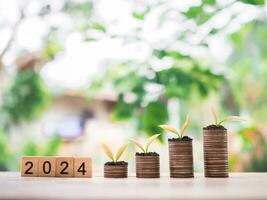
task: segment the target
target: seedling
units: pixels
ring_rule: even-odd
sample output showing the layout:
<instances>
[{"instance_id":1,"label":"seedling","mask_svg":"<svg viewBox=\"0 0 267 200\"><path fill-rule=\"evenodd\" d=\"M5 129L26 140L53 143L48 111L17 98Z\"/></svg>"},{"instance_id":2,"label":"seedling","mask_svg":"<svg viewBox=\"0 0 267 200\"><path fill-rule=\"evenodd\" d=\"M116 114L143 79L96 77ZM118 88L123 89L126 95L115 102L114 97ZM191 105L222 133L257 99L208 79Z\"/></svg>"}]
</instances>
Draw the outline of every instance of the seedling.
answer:
<instances>
[{"instance_id":1,"label":"seedling","mask_svg":"<svg viewBox=\"0 0 267 200\"><path fill-rule=\"evenodd\" d=\"M218 120L217 114L216 113L213 108L211 108L211 112L214 119L215 126L219 127L222 126L223 123L229 121L245 121L245 119L244 119L239 116L228 116L221 120Z\"/></svg>"},{"instance_id":2,"label":"seedling","mask_svg":"<svg viewBox=\"0 0 267 200\"><path fill-rule=\"evenodd\" d=\"M160 125L159 127L165 130L166 131L173 133L176 137L176 138L181 140L182 138L183 140L183 135L189 124L190 120L191 119L187 116L185 121L184 124L183 124L181 129L176 129L175 127L168 125Z\"/></svg>"},{"instance_id":3,"label":"seedling","mask_svg":"<svg viewBox=\"0 0 267 200\"><path fill-rule=\"evenodd\" d=\"M127 144L125 144L121 147L119 149L116 154L117 155L114 155L112 150L111 150L109 146L103 143L102 146L105 153L114 163L117 163L122 155L125 151L127 147Z\"/></svg>"},{"instance_id":4,"label":"seedling","mask_svg":"<svg viewBox=\"0 0 267 200\"><path fill-rule=\"evenodd\" d=\"M135 139L131 139L131 140L136 146L140 148L143 153L148 153L149 151L149 147L153 142L154 141L160 136L160 134L156 134L156 135L151 136L145 144L143 145L136 140Z\"/></svg>"}]
</instances>

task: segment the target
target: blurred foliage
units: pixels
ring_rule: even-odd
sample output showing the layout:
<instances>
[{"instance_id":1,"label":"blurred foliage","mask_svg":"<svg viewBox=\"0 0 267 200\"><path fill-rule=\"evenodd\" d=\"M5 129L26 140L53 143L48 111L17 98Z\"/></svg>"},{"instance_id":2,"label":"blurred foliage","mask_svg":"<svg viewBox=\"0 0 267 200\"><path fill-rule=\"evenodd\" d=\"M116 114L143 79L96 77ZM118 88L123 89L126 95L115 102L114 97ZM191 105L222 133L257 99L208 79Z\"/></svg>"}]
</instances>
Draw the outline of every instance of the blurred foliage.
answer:
<instances>
[{"instance_id":1,"label":"blurred foliage","mask_svg":"<svg viewBox=\"0 0 267 200\"><path fill-rule=\"evenodd\" d=\"M135 18L139 20L144 20L146 15L147 14L148 14L151 8L149 7L148 7L143 11L136 12L138 11L136 11L132 13L132 16Z\"/></svg>"},{"instance_id":2,"label":"blurred foliage","mask_svg":"<svg viewBox=\"0 0 267 200\"><path fill-rule=\"evenodd\" d=\"M234 51L229 60L229 65L233 67L232 76L236 78L230 79L231 88L233 96L233 100L237 102L237 106L241 107L250 113L251 117L258 122L265 123L267 119L267 112L266 108L267 96L267 92L265 88L267 87L267 43L263 42L267 36L267 25L266 21L254 21L243 26L241 30L237 32L230 35L230 39L233 43L234 47Z\"/></svg>"},{"instance_id":3,"label":"blurred foliage","mask_svg":"<svg viewBox=\"0 0 267 200\"><path fill-rule=\"evenodd\" d=\"M262 147L263 149L263 155L259 157L257 154L252 154L252 156L253 156L249 165L245 167L245 171L252 172L267 172L267 144L264 144L266 145Z\"/></svg>"},{"instance_id":4,"label":"blurred foliage","mask_svg":"<svg viewBox=\"0 0 267 200\"><path fill-rule=\"evenodd\" d=\"M2 107L4 112L7 112L10 119L15 122L19 122L22 120L32 120L39 116L42 112L47 107L49 100L49 96L39 75L33 70L29 69L27 70L21 71L17 73L11 86L4 95L4 98Z\"/></svg>"},{"instance_id":5,"label":"blurred foliage","mask_svg":"<svg viewBox=\"0 0 267 200\"><path fill-rule=\"evenodd\" d=\"M155 134L162 133L162 130L157 127L159 124L163 124L168 122L169 117L167 105L169 99L174 98L182 99L186 100L190 98L192 94L198 93L201 98L207 97L210 92L217 90L224 79L223 76L212 73L209 69L200 67L200 64L189 56L184 56L175 51L155 50L154 54L158 59L162 59L167 56L174 59L175 63L172 67L160 71L156 71L148 65L139 63L131 62L122 63L109 68L103 76L97 78L95 83L93 83L90 91L94 91L96 88L100 88L110 84L114 87L118 97L118 102L113 112L112 116L114 120L124 121L132 119L137 122L137 130L140 130L144 132L149 136ZM156 91L151 93L146 87L153 87Z\"/></svg>"},{"instance_id":6,"label":"blurred foliage","mask_svg":"<svg viewBox=\"0 0 267 200\"><path fill-rule=\"evenodd\" d=\"M243 0L231 1L225 2L224 6L222 6L215 0L202 0L200 4L195 6L191 6L186 12L183 12L184 16L188 19L192 19L193 20L199 25L204 23L208 21L209 20L220 11L232 5L237 2L241 2L247 4L249 4L257 6L262 6L266 3L265 2L264 0Z\"/></svg>"},{"instance_id":7,"label":"blurred foliage","mask_svg":"<svg viewBox=\"0 0 267 200\"><path fill-rule=\"evenodd\" d=\"M65 0L65 3L63 8L63 12L70 14L73 16L77 16L88 17L90 16L93 8L93 5L91 1L80 1L80 2L69 0Z\"/></svg>"},{"instance_id":8,"label":"blurred foliage","mask_svg":"<svg viewBox=\"0 0 267 200\"><path fill-rule=\"evenodd\" d=\"M190 98L192 93L197 92L199 93L201 97L206 97L209 93L209 91L215 90L219 89L219 86L224 77L214 74L211 71L206 69L202 69L198 66L194 66L188 69L179 68L178 66L173 66L171 69L163 70L157 73L160 84L164 85L165 89L165 96L169 98L173 97L177 97L181 99L186 99Z\"/></svg>"},{"instance_id":9,"label":"blurred foliage","mask_svg":"<svg viewBox=\"0 0 267 200\"><path fill-rule=\"evenodd\" d=\"M4 132L4 131L0 126L0 171L7 170L8 168L8 162L7 162L12 155L11 154L11 150L9 145L9 141L7 136Z\"/></svg>"},{"instance_id":10,"label":"blurred foliage","mask_svg":"<svg viewBox=\"0 0 267 200\"><path fill-rule=\"evenodd\" d=\"M53 156L58 154L59 149L61 145L61 141L60 137L57 136L43 140L41 143L33 140L31 139L25 141L16 147L12 147L11 145L9 136L4 129L0 129L0 171L15 170L19 170L19 167L20 157L25 155L30 156Z\"/></svg>"},{"instance_id":11,"label":"blurred foliage","mask_svg":"<svg viewBox=\"0 0 267 200\"><path fill-rule=\"evenodd\" d=\"M44 45L42 49L41 56L44 60L53 60L58 53L63 51L64 49L64 47L61 40L60 40L58 35L57 34L57 30L53 29L52 29L48 35L45 42L44 41Z\"/></svg>"},{"instance_id":12,"label":"blurred foliage","mask_svg":"<svg viewBox=\"0 0 267 200\"><path fill-rule=\"evenodd\" d=\"M136 63L133 61L128 61L121 63L114 67L108 68L104 76L99 77L92 85L91 91L109 84L113 86L118 96L118 103L113 112L113 119L120 120L125 120L134 119L134 121L138 121L137 126L138 130L143 131L149 135L159 133L157 128L153 127L169 119L168 111L163 116L154 117L146 112L150 107L155 102L159 102L166 107L162 110L167 110L168 100L175 97L178 101L187 101L191 98L195 98L199 97L199 101L207 96L213 91L218 91L220 86L224 86L222 91L226 92L226 97L231 97L235 105L240 103L234 95L239 93L232 88L233 83L225 80L223 75L219 75L210 70L210 65L190 55L186 55L178 50L173 50L166 47L159 49L152 49L153 55L144 63ZM203 0L198 4L190 7L182 13L185 21L194 21L198 27L206 23L214 17L218 12L230 8L236 1L226 3L223 7L215 0ZM164 70L156 70L150 64L153 59L161 60L166 59L172 60L173 65ZM163 4L154 3L141 11L131 13L133 17L139 20L144 20L146 15L150 13L153 9ZM187 36L195 32L190 29L181 31L177 38L172 38L166 43L184 42L191 45ZM211 27L207 37L219 34L221 30L225 29L229 22L220 28L216 27ZM159 24L167 20L167 15L170 10L167 10L162 13ZM263 1L243 1L243 3L257 5L261 6ZM240 38L233 34L232 38L241 43L245 41L252 41L245 38ZM194 45L199 46L207 48L206 38ZM150 94L146 87L152 86L158 90L154 93ZM244 81L243 76L239 76L241 81ZM235 88L240 91L240 86ZM243 34L242 30L237 33ZM234 61L241 60L235 58ZM242 92L247 91L243 88ZM247 48L240 48L244 50ZM246 59L240 59L243 61Z\"/></svg>"},{"instance_id":13,"label":"blurred foliage","mask_svg":"<svg viewBox=\"0 0 267 200\"><path fill-rule=\"evenodd\" d=\"M91 34L91 30L95 30L100 32L102 33L106 33L107 31L105 26L99 22L95 21L89 21L91 22L87 22L83 23L79 29L82 34L83 34L84 40L86 42L96 41L97 39L93 36Z\"/></svg>"},{"instance_id":14,"label":"blurred foliage","mask_svg":"<svg viewBox=\"0 0 267 200\"><path fill-rule=\"evenodd\" d=\"M132 60L123 60L119 63L114 64L93 81L90 88L91 95L95 94L98 90L106 86L115 90L118 98L117 104L112 114L112 119L120 121L132 120L136 125L136 129L149 135L162 132L156 125L167 123L170 118L168 104L170 100L176 99L182 106L180 115L185 114L190 101L200 102L214 91L219 91L218 95L226 112L234 111L236 113L243 111L251 116L255 121L263 123L267 120L267 112L266 108L267 96L266 90L267 84L267 48L265 40L267 36L266 19L253 21L245 25L241 24L241 29L229 36L229 40L233 46L233 52L227 64L229 70L226 78L212 70L218 66L199 58L185 54L180 50L173 50L171 44L178 46L182 43L191 48L209 48L209 39L223 32L236 16L230 16L230 21L221 27L216 26L212 27L210 21L222 11L229 9L237 2L247 4L255 8L263 8L264 0L247 0L219 2L215 0L203 0L182 12L176 8L164 8L165 1L154 1L140 10L132 11L131 15L137 22L144 21L153 10L162 5L158 27L172 18L167 15L177 13L182 19L181 23L186 24L185 28L177 27L177 34L168 38L165 45L150 45L152 54L143 64ZM16 123L26 120L32 120L39 116L49 103L49 95L38 73L32 70L18 71L11 83L11 87L5 92L0 114L10 123ZM96 17L92 17L94 13L94 1L84 1L64 0L62 10L55 10L45 1L38 14L41 18L51 14L65 13L64 16L73 22L69 32L78 31L84 36L84 40L88 42L98 40L95 30L102 35L110 35L105 23ZM242 152L252 152L251 164L246 166L246 170L267 171L266 166L267 151L262 132L253 127L239 131L239 136L242 141ZM61 29L68 29L59 25L59 27L50 27L50 31L44 42L40 57L46 61L53 60L59 52L64 51L64 34L59 34ZM60 138L53 138L40 144L33 140L27 140L23 146L20 153L26 155L55 155L59 149L60 143ZM0 168L5 169L9 164L8 158L14 156L10 151L9 140L6 130L0 130ZM210 29L207 34L199 41L192 41L192 37L207 24ZM172 64L160 70L150 64L154 61L170 60ZM138 32L130 34L129 38L125 35L111 35L111 37L119 37L126 41L131 40L134 34L140 41L139 34L140 28L136 28ZM232 154L230 166L243 159ZM255 145L260 146L261 157L257 156L259 152L254 152ZM247 137L251 132L258 137L253 138ZM255 138L259 138L261 142L254 145ZM193 24L193 28L186 25Z\"/></svg>"},{"instance_id":15,"label":"blurred foliage","mask_svg":"<svg viewBox=\"0 0 267 200\"><path fill-rule=\"evenodd\" d=\"M241 2L254 5L265 5L265 0L241 0Z\"/></svg>"},{"instance_id":16,"label":"blurred foliage","mask_svg":"<svg viewBox=\"0 0 267 200\"><path fill-rule=\"evenodd\" d=\"M252 172L266 172L267 170L267 144L266 140L259 129L257 127L253 126L241 129L238 133L238 137L241 141L241 148L239 153L238 151L238 155L236 154L230 155L230 170L234 170L235 166L241 165L243 169L242 168L243 171Z\"/></svg>"},{"instance_id":17,"label":"blurred foliage","mask_svg":"<svg viewBox=\"0 0 267 200\"><path fill-rule=\"evenodd\" d=\"M193 20L198 24L202 24L206 22L212 17L215 12L213 13L205 12L204 9L205 4L208 4L204 2L198 6L193 6L188 9L189 10L183 13L188 19L192 19Z\"/></svg>"},{"instance_id":18,"label":"blurred foliage","mask_svg":"<svg viewBox=\"0 0 267 200\"><path fill-rule=\"evenodd\" d=\"M158 134L163 133L163 129L162 131L158 126L160 124L164 124L169 121L168 120L169 116L168 115L168 110L166 104L163 103L159 101L155 101L153 102L149 102L149 104L144 108L144 112L141 120L142 126L141 128L147 133L150 135L152 135L156 133ZM162 142L163 140L163 135L161 135L158 137Z\"/></svg>"},{"instance_id":19,"label":"blurred foliage","mask_svg":"<svg viewBox=\"0 0 267 200\"><path fill-rule=\"evenodd\" d=\"M29 140L25 142L22 148L21 153L22 155L33 156L38 156L36 155L43 156L50 156L57 155L59 149L61 144L61 140L59 136L56 136L52 138L48 138L44 143L35 142L34 140Z\"/></svg>"},{"instance_id":20,"label":"blurred foliage","mask_svg":"<svg viewBox=\"0 0 267 200\"><path fill-rule=\"evenodd\" d=\"M45 59L54 59L56 54L59 52L63 51L63 48L61 44L56 42L48 41L50 42L47 42L43 50L43 55Z\"/></svg>"}]
</instances>

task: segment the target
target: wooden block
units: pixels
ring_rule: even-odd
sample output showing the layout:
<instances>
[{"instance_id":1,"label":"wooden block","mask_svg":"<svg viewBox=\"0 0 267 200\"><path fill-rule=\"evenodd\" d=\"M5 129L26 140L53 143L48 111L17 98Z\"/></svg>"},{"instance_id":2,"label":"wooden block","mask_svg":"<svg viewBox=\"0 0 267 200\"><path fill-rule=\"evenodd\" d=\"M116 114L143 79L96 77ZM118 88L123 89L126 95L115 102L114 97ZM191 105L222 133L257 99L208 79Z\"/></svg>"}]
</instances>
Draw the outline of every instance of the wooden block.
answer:
<instances>
[{"instance_id":1,"label":"wooden block","mask_svg":"<svg viewBox=\"0 0 267 200\"><path fill-rule=\"evenodd\" d=\"M21 158L21 176L26 177L37 177L38 175L38 171L39 157L31 156L26 156Z\"/></svg>"},{"instance_id":2,"label":"wooden block","mask_svg":"<svg viewBox=\"0 0 267 200\"><path fill-rule=\"evenodd\" d=\"M88 177L92 177L92 161L90 157L75 157L74 160L74 177L84 177L84 178Z\"/></svg>"},{"instance_id":3,"label":"wooden block","mask_svg":"<svg viewBox=\"0 0 267 200\"><path fill-rule=\"evenodd\" d=\"M72 157L56 157L56 176L59 177L73 177L74 175L74 170L73 172L74 164L74 158Z\"/></svg>"},{"instance_id":4,"label":"wooden block","mask_svg":"<svg viewBox=\"0 0 267 200\"><path fill-rule=\"evenodd\" d=\"M39 162L38 173L40 177L55 177L56 175L56 157L39 157Z\"/></svg>"}]
</instances>

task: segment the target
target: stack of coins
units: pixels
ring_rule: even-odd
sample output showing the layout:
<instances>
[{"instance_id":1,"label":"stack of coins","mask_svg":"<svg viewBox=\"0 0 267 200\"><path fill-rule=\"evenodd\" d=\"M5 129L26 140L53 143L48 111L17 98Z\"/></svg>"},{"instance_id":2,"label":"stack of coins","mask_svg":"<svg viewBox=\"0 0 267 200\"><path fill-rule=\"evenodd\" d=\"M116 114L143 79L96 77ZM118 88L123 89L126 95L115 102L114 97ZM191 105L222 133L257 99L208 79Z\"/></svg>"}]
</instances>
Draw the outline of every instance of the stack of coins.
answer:
<instances>
[{"instance_id":1,"label":"stack of coins","mask_svg":"<svg viewBox=\"0 0 267 200\"><path fill-rule=\"evenodd\" d=\"M227 177L229 176L228 171L228 159L227 140L227 130L221 129L215 130L217 129L204 129L204 161L205 177Z\"/></svg>"},{"instance_id":2,"label":"stack of coins","mask_svg":"<svg viewBox=\"0 0 267 200\"><path fill-rule=\"evenodd\" d=\"M194 177L193 168L193 159L192 144L192 140L186 140L188 141L182 140L169 140L169 156L170 172L170 176L173 178L190 178Z\"/></svg>"},{"instance_id":3,"label":"stack of coins","mask_svg":"<svg viewBox=\"0 0 267 200\"><path fill-rule=\"evenodd\" d=\"M128 176L128 163L124 165L109 165L105 164L104 169L104 177L107 178L127 178Z\"/></svg>"},{"instance_id":4,"label":"stack of coins","mask_svg":"<svg viewBox=\"0 0 267 200\"><path fill-rule=\"evenodd\" d=\"M160 162L159 155L136 155L136 177L139 178L159 178L160 176Z\"/></svg>"}]
</instances>

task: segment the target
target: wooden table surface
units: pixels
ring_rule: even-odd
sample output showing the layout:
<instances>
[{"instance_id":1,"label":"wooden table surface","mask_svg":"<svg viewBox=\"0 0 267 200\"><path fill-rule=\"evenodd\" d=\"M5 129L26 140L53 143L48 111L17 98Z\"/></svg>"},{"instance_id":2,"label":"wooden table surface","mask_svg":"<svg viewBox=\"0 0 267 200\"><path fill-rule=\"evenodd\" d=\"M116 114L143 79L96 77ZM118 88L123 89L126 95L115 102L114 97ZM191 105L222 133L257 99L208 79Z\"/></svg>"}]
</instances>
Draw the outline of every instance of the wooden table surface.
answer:
<instances>
[{"instance_id":1,"label":"wooden table surface","mask_svg":"<svg viewBox=\"0 0 267 200\"><path fill-rule=\"evenodd\" d=\"M196 173L195 178L189 179L171 179L167 176L164 176L159 179L138 179L134 177L130 177L126 179L105 179L102 177L84 178L56 178L20 177L20 174L16 172L0 172L0 199L40 199L44 200L49 199L73 199L77 200L82 199L96 200L101 199L124 200L143 199L141 200L152 199L193 199L207 200L212 199L228 200L241 199L254 200L267 199L267 173L234 173L230 174L230 178L223 179L211 178L204 178L202 173Z\"/></svg>"}]
</instances>

